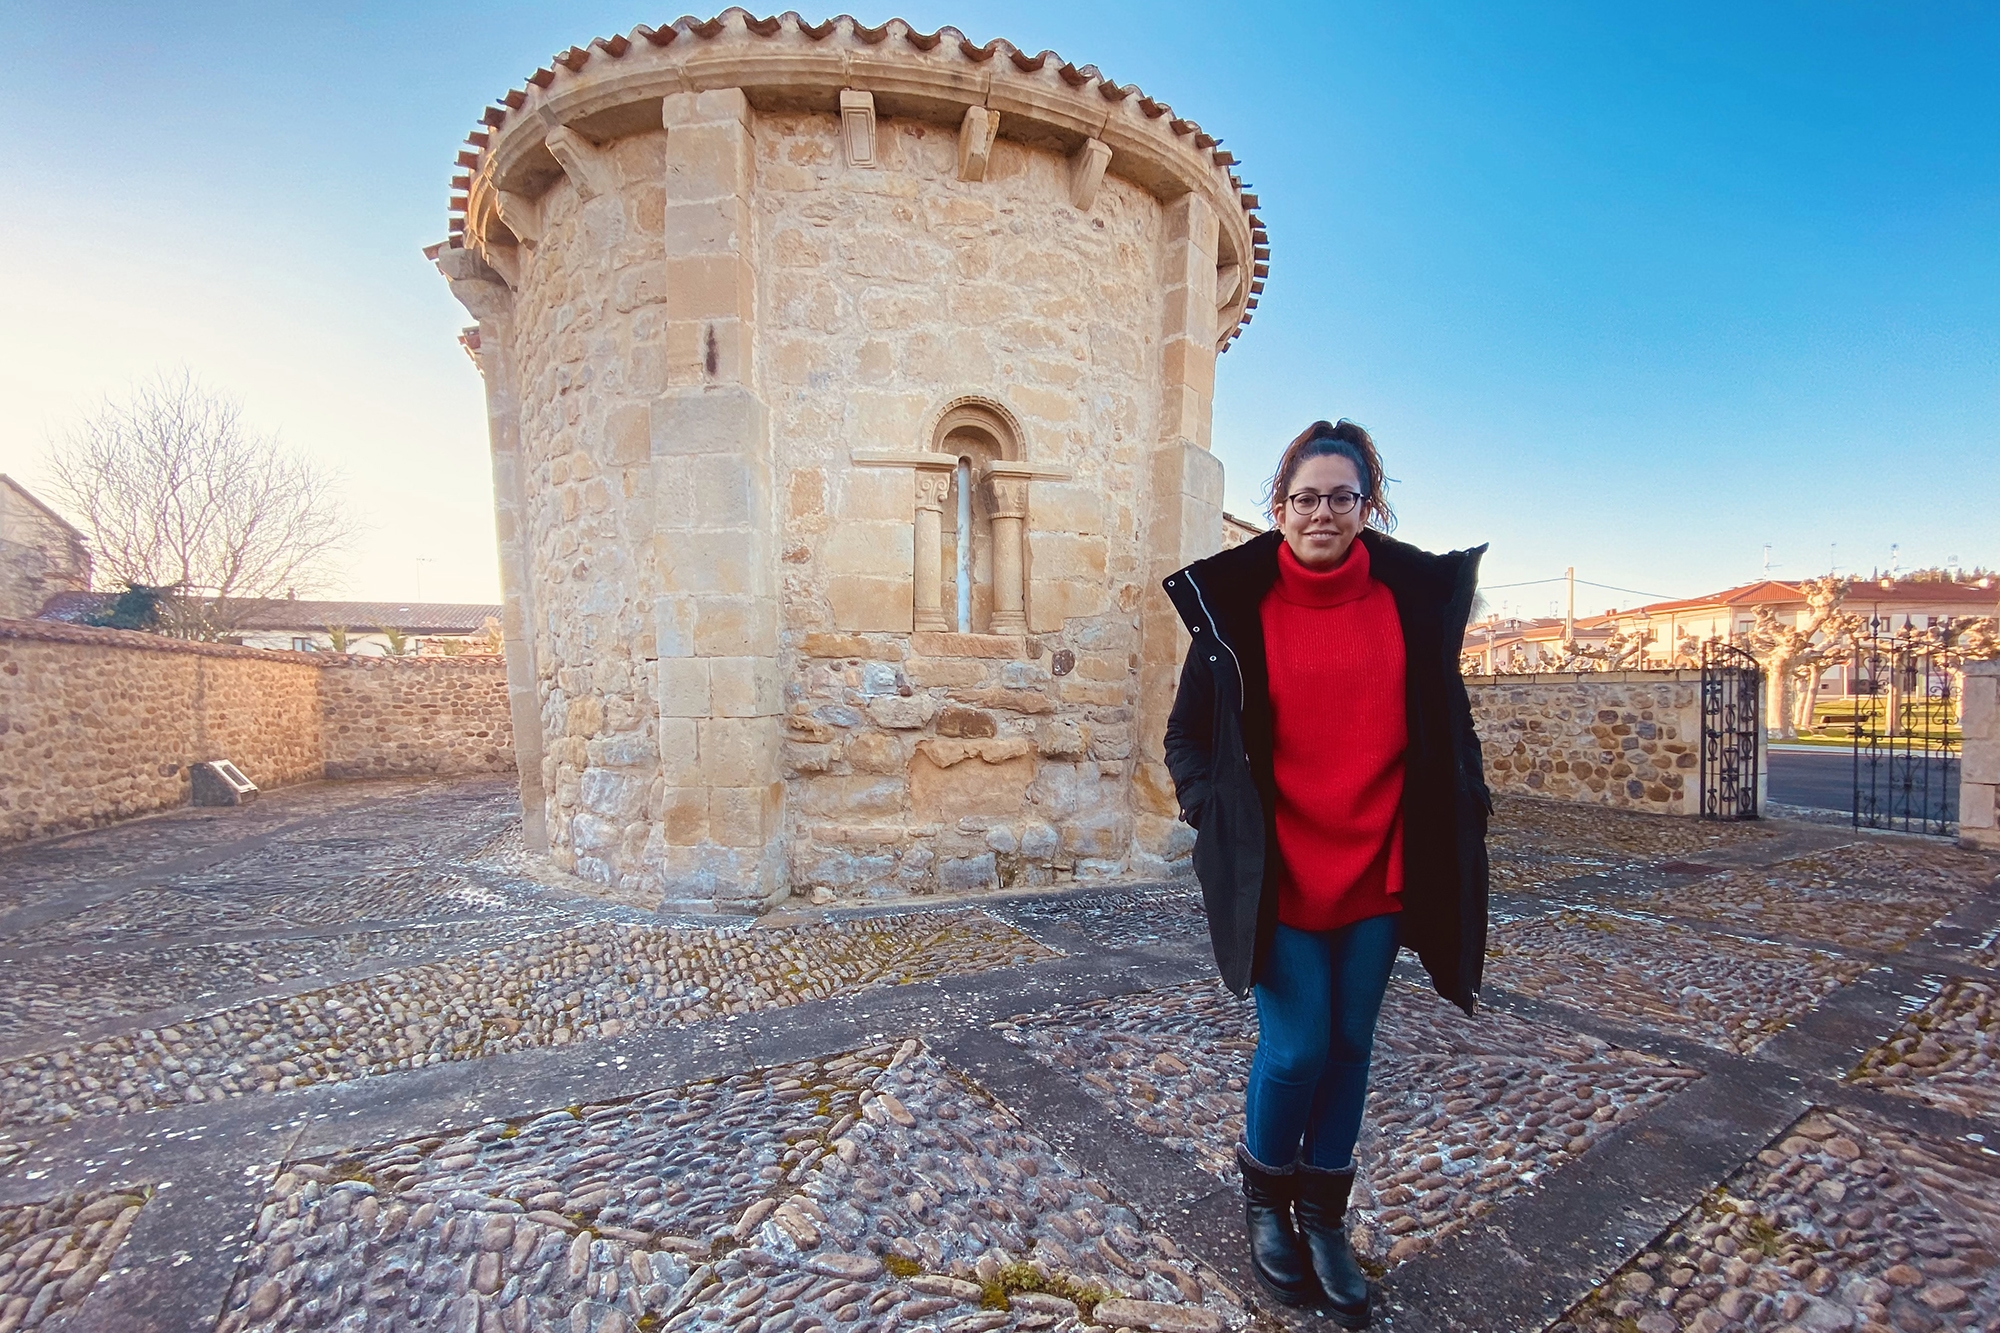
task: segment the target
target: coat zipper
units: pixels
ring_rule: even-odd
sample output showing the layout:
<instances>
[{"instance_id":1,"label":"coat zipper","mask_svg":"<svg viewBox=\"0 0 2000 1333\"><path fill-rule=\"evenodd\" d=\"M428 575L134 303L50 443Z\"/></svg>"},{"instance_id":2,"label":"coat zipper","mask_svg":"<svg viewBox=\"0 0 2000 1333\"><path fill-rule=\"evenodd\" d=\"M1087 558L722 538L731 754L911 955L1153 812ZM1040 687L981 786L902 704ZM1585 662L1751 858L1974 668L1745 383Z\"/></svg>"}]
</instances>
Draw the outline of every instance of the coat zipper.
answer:
<instances>
[{"instance_id":1,"label":"coat zipper","mask_svg":"<svg viewBox=\"0 0 2000 1333\"><path fill-rule=\"evenodd\" d=\"M1237 671L1239 687L1239 714L1247 711L1247 688L1240 659L1220 633L1212 614L1207 606L1198 582L1192 578L1188 570L1184 569L1181 574L1195 590L1197 598L1206 619L1212 636L1230 655Z\"/></svg>"}]
</instances>

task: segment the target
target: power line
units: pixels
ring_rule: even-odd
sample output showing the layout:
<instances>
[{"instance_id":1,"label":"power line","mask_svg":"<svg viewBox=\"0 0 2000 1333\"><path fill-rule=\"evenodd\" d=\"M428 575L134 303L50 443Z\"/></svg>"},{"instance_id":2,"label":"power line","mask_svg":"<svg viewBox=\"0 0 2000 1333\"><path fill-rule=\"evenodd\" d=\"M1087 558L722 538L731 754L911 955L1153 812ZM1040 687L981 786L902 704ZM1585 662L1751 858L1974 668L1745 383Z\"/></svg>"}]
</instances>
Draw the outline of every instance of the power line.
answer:
<instances>
[{"instance_id":1,"label":"power line","mask_svg":"<svg viewBox=\"0 0 2000 1333\"><path fill-rule=\"evenodd\" d=\"M1579 578L1575 580L1577 584L1605 590L1618 591L1634 595L1665 600L1672 600L1672 596L1668 594L1601 584ZM1482 592L1566 582L1564 575L1551 578L1496 585L1488 584L1479 585Z\"/></svg>"},{"instance_id":2,"label":"power line","mask_svg":"<svg viewBox=\"0 0 2000 1333\"><path fill-rule=\"evenodd\" d=\"M1640 596L1655 598L1662 600L1673 600L1672 595L1619 587L1612 585L1604 585L1591 582L1586 580L1578 579L1577 583L1600 589L1624 592Z\"/></svg>"}]
</instances>

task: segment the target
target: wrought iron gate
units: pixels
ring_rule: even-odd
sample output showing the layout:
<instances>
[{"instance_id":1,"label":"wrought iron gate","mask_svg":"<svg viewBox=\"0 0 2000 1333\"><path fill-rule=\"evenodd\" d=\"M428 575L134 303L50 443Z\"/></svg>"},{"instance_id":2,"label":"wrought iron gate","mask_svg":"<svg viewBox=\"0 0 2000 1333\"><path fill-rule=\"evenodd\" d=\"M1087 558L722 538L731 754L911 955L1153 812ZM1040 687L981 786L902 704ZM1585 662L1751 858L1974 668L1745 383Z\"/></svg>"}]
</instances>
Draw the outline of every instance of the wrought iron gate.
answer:
<instances>
[{"instance_id":1,"label":"wrought iron gate","mask_svg":"<svg viewBox=\"0 0 2000 1333\"><path fill-rule=\"evenodd\" d=\"M1950 621L1919 628L1907 619L1900 629L1878 615L1867 620L1865 636L1858 640L1850 668L1853 715L1853 826L1945 835L1956 834L1958 825L1959 748L1958 701L1949 659L1954 633Z\"/></svg>"},{"instance_id":2,"label":"wrought iron gate","mask_svg":"<svg viewBox=\"0 0 2000 1333\"><path fill-rule=\"evenodd\" d=\"M1762 720L1763 671L1744 650L1715 639L1703 644L1701 673L1702 691L1702 726L1700 763L1701 817L1719 819L1753 819L1758 817L1758 773Z\"/></svg>"}]
</instances>

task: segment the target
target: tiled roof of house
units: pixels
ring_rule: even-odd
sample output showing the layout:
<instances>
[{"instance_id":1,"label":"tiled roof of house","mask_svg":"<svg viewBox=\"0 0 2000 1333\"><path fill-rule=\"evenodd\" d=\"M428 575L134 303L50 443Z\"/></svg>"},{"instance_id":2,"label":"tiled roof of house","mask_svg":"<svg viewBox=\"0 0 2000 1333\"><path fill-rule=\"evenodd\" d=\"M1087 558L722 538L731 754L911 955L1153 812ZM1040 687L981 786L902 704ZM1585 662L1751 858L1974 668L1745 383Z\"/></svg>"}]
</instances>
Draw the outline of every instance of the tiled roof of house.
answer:
<instances>
[{"instance_id":1,"label":"tiled roof of house","mask_svg":"<svg viewBox=\"0 0 2000 1333\"><path fill-rule=\"evenodd\" d=\"M98 612L109 607L117 594L98 592L60 592L49 597L36 617L38 620L81 625Z\"/></svg>"},{"instance_id":2,"label":"tiled roof of house","mask_svg":"<svg viewBox=\"0 0 2000 1333\"><path fill-rule=\"evenodd\" d=\"M285 599L257 599L241 619L236 620L232 632L322 632L338 627L363 634L386 626L408 634L479 634L488 619L499 620L502 608L496 604L457 604ZM38 619L80 624L109 606L116 593L56 593L44 606Z\"/></svg>"},{"instance_id":3,"label":"tiled roof of house","mask_svg":"<svg viewBox=\"0 0 2000 1333\"><path fill-rule=\"evenodd\" d=\"M1852 580L1845 598L1849 604L1885 601L1966 607L1968 614L1993 614L2000 609L2000 588L1989 583L1899 579ZM1742 608L1748 611L1760 605L1804 604L1805 596L1798 584L1775 580L1763 580L1703 596L1645 604L1620 614L1629 616L1643 613L1654 616L1697 610Z\"/></svg>"},{"instance_id":4,"label":"tiled roof of house","mask_svg":"<svg viewBox=\"0 0 2000 1333\"><path fill-rule=\"evenodd\" d=\"M244 630L330 629L337 627L363 632L386 626L407 633L470 634L480 632L488 619L499 620L502 609L498 604L462 604L264 599L237 626Z\"/></svg>"}]
</instances>

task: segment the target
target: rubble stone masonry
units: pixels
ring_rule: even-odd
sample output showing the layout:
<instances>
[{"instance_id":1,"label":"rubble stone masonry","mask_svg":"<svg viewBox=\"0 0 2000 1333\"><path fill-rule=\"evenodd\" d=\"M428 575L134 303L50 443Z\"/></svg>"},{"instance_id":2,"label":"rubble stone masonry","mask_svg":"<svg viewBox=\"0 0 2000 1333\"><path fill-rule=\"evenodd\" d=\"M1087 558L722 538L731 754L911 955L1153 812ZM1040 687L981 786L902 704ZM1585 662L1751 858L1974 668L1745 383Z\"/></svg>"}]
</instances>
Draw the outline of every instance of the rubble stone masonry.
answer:
<instances>
[{"instance_id":1,"label":"rubble stone masonry","mask_svg":"<svg viewBox=\"0 0 2000 1333\"><path fill-rule=\"evenodd\" d=\"M1481 741L1488 783L1493 789L1662 814L1698 815L1701 720L1700 674L1693 671L1627 671L1554 675L1506 675L1467 678L1475 725Z\"/></svg>"},{"instance_id":2,"label":"rubble stone masonry","mask_svg":"<svg viewBox=\"0 0 2000 1333\"><path fill-rule=\"evenodd\" d=\"M514 764L503 664L495 657L385 659L283 652L191 643L147 634L0 619L0 842L74 830L187 803L189 764L226 757L262 788L327 777L506 772Z\"/></svg>"}]
</instances>

